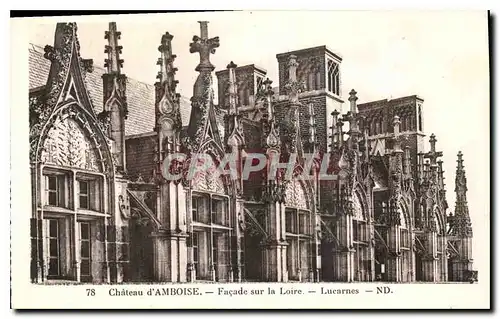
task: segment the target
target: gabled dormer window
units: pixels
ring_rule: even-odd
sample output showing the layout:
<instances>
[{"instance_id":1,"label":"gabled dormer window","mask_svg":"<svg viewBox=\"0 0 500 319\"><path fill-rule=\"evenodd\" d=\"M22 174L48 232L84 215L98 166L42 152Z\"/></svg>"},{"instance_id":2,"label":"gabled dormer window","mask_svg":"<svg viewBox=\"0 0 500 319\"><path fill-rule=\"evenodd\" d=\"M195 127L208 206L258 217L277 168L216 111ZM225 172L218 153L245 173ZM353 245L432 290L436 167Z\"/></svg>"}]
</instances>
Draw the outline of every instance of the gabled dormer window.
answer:
<instances>
[{"instance_id":1,"label":"gabled dormer window","mask_svg":"<svg viewBox=\"0 0 500 319\"><path fill-rule=\"evenodd\" d=\"M327 77L328 91L329 91L336 95L340 95L340 75L339 64L335 62L332 60L327 60Z\"/></svg>"}]
</instances>

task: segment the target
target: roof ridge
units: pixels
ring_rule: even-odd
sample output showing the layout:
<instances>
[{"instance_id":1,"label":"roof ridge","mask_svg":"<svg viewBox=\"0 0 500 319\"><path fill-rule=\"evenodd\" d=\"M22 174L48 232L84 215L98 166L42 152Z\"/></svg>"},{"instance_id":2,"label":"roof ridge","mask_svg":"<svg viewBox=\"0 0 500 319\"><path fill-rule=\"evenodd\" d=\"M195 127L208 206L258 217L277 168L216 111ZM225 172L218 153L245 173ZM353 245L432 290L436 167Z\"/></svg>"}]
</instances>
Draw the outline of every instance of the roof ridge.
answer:
<instances>
[{"instance_id":1,"label":"roof ridge","mask_svg":"<svg viewBox=\"0 0 500 319\"><path fill-rule=\"evenodd\" d=\"M143 81L138 80L134 78L130 77L127 76L127 79L129 79L135 82L154 88L154 84L150 84ZM40 51L35 48L41 49L39 50L43 52L44 50L45 49L41 46L37 44L31 43L29 43L29 44L35 51ZM98 64L94 64L94 68L100 69L101 70L105 72L106 70L104 67Z\"/></svg>"}]
</instances>

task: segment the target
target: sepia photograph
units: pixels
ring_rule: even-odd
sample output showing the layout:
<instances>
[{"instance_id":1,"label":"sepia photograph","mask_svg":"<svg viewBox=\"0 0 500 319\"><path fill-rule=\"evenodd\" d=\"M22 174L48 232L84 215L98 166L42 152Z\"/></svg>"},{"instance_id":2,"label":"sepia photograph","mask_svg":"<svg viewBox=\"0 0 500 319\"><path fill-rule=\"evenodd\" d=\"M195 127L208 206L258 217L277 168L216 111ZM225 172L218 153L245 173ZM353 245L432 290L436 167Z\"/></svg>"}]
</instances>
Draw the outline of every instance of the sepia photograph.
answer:
<instances>
[{"instance_id":1,"label":"sepia photograph","mask_svg":"<svg viewBox=\"0 0 500 319\"><path fill-rule=\"evenodd\" d=\"M12 106L13 120L12 143L16 143L12 167L23 173L12 186L11 245L20 249L11 256L13 294L80 295L88 307L144 308L134 297L165 296L184 300L176 305L165 305L154 299L155 307L203 308L211 303L218 308L310 308L381 307L489 308L490 267L490 99L488 11L243 11L52 17L11 19L13 42L24 53L13 59L27 72L17 76L16 95L21 104ZM18 302L24 308L43 307L41 299ZM345 305L323 304L332 298L348 298ZM51 307L77 306L51 300ZM423 300L411 303L412 294L420 294ZM398 304L393 298L407 299Z\"/></svg>"}]
</instances>

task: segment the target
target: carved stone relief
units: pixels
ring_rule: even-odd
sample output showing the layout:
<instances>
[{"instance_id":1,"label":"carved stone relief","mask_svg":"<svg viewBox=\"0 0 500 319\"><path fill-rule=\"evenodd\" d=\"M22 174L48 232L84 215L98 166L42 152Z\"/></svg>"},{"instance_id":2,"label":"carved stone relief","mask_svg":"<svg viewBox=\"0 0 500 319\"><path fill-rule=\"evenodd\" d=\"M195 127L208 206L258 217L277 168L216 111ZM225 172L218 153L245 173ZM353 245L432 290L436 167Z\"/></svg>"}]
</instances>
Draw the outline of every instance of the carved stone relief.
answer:
<instances>
[{"instance_id":1,"label":"carved stone relief","mask_svg":"<svg viewBox=\"0 0 500 319\"><path fill-rule=\"evenodd\" d=\"M73 167L96 171L99 171L98 158L94 146L77 123L71 118L62 119L60 116L54 123L48 134L44 142L41 158L43 162L61 166Z\"/></svg>"},{"instance_id":2,"label":"carved stone relief","mask_svg":"<svg viewBox=\"0 0 500 319\"><path fill-rule=\"evenodd\" d=\"M216 174L215 167L211 170L202 170L198 171L194 177L192 184L194 190L201 191L207 191L221 194L225 194L225 188L224 183L221 177Z\"/></svg>"},{"instance_id":3,"label":"carved stone relief","mask_svg":"<svg viewBox=\"0 0 500 319\"><path fill-rule=\"evenodd\" d=\"M299 181L294 180L287 183L285 187L285 206L292 207L302 209L308 209L307 198L305 191Z\"/></svg>"}]
</instances>

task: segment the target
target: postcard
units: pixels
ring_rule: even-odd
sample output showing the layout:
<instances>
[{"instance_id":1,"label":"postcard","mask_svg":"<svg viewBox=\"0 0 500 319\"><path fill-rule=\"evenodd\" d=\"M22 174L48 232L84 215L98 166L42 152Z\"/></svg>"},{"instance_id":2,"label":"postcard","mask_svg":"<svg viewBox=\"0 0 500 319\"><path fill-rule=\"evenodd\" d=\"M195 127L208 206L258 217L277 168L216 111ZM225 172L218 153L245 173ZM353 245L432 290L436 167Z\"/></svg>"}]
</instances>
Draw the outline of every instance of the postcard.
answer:
<instances>
[{"instance_id":1,"label":"postcard","mask_svg":"<svg viewBox=\"0 0 500 319\"><path fill-rule=\"evenodd\" d=\"M15 18L11 19L12 149L11 261L12 307L16 309L285 309L488 309L490 305L490 156L489 117L490 101L488 12L474 11L241 11Z\"/></svg>"}]
</instances>

